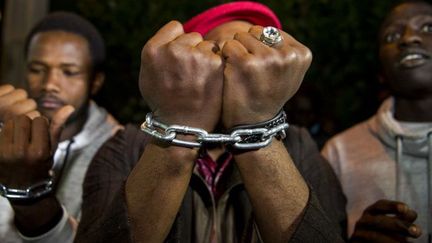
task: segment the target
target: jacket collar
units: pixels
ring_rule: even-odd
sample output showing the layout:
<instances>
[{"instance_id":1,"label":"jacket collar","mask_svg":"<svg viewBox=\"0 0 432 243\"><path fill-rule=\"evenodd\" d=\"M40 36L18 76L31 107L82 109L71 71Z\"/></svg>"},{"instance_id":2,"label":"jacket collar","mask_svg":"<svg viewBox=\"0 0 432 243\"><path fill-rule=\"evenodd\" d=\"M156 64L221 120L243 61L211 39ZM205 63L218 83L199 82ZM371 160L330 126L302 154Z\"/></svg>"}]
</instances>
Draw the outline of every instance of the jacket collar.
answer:
<instances>
[{"instance_id":1,"label":"jacket collar","mask_svg":"<svg viewBox=\"0 0 432 243\"><path fill-rule=\"evenodd\" d=\"M415 156L419 156L424 157L428 156L429 146L429 140L432 133L432 123L417 123L413 122L408 123L399 121L394 118L394 98L390 97L383 102L378 111L375 117L377 128L377 135L383 142L394 149L396 149L397 143L397 138L402 139L403 152Z\"/></svg>"}]
</instances>

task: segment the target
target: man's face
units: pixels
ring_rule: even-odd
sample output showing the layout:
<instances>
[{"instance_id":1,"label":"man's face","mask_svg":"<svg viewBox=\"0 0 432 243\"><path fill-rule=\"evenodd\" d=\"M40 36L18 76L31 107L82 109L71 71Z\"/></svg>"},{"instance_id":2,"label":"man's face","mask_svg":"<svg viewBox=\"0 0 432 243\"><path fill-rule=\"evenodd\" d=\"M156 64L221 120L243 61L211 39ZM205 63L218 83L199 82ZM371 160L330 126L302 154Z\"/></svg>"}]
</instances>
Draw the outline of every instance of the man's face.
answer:
<instances>
[{"instance_id":1,"label":"man's face","mask_svg":"<svg viewBox=\"0 0 432 243\"><path fill-rule=\"evenodd\" d=\"M405 3L396 7L387 17L383 24L379 37L379 54L385 80L395 96L410 98L420 98L432 95L432 6L422 3Z\"/></svg>"},{"instance_id":2,"label":"man's face","mask_svg":"<svg viewBox=\"0 0 432 243\"><path fill-rule=\"evenodd\" d=\"M36 100L38 105L38 109L42 114L50 119L57 110L65 105L71 105L76 108L75 115L80 114L85 110L89 100L89 81L91 68L90 66L91 60L87 41L82 37L72 33L60 31L49 31L36 34L32 39L29 45L27 60L27 78L30 96Z\"/></svg>"}]
</instances>

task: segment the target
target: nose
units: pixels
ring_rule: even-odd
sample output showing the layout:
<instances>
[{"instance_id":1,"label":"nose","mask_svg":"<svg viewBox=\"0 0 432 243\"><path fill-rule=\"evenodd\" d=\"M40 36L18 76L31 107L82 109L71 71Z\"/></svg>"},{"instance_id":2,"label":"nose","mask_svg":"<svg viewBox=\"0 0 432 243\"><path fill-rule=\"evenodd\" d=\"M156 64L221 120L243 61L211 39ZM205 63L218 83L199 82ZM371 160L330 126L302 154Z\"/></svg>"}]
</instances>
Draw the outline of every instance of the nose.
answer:
<instances>
[{"instance_id":1,"label":"nose","mask_svg":"<svg viewBox=\"0 0 432 243\"><path fill-rule=\"evenodd\" d=\"M44 90L48 92L55 92L59 91L59 83L61 76L56 70L50 70L47 74L44 81L45 81L43 85Z\"/></svg>"},{"instance_id":2,"label":"nose","mask_svg":"<svg viewBox=\"0 0 432 243\"><path fill-rule=\"evenodd\" d=\"M405 47L414 45L418 45L422 44L422 39L418 32L408 26L409 27L406 27L400 40L400 45L401 47Z\"/></svg>"}]
</instances>

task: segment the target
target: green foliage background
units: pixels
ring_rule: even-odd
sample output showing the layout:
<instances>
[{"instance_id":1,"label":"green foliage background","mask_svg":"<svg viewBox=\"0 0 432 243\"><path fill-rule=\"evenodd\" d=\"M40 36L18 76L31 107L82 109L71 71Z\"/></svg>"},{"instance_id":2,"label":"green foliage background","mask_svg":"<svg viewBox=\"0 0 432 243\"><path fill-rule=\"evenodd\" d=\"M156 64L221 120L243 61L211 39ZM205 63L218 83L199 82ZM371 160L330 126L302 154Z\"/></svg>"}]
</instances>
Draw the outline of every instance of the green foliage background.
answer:
<instances>
[{"instance_id":1,"label":"green foliage background","mask_svg":"<svg viewBox=\"0 0 432 243\"><path fill-rule=\"evenodd\" d=\"M280 18L285 30L310 48L315 56L304 82L315 87L323 98L318 105L319 113L333 118L337 125L336 132L341 130L372 115L379 104L381 89L378 83L378 74L379 66L376 55L376 39L379 23L394 1L388 0L361 0L269 0L261 1L273 9ZM207 8L228 1L206 0L193 1L189 0L149 0L145 1L129 0L63 0L51 2L51 10L67 10L74 11L86 17L99 28L106 41L108 51L107 78L105 86L97 100L105 106L121 121L138 123L143 120L147 109L140 96L137 83L139 72L141 47L163 24L172 19L184 21Z\"/></svg>"}]
</instances>

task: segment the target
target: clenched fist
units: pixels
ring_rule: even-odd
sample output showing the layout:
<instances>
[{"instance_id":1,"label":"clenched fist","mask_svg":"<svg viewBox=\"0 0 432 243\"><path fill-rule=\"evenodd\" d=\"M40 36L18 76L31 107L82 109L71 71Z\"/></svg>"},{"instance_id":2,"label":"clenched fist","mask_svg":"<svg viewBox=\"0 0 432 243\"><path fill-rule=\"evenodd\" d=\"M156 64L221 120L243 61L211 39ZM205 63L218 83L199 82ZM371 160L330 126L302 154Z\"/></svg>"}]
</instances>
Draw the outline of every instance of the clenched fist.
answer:
<instances>
[{"instance_id":1,"label":"clenched fist","mask_svg":"<svg viewBox=\"0 0 432 243\"><path fill-rule=\"evenodd\" d=\"M283 41L272 47L267 46L259 40L263 27L259 26L252 26L248 32L242 32L235 34L234 39L226 42L222 50L222 54L225 60L223 95L223 112L222 117L223 125L228 129L236 125L253 124L268 120L274 117L283 106L297 91L310 64L312 59L312 55L309 49L297 41L290 35L280 30Z\"/></svg>"},{"instance_id":2,"label":"clenched fist","mask_svg":"<svg viewBox=\"0 0 432 243\"><path fill-rule=\"evenodd\" d=\"M223 71L222 58L217 54L218 48L213 42L203 40L201 35L197 33L185 33L181 24L176 21L171 21L160 29L145 45L142 51L139 84L142 95L154 113L156 119L168 124L176 124L197 127L212 131L220 119L222 104Z\"/></svg>"},{"instance_id":3,"label":"clenched fist","mask_svg":"<svg viewBox=\"0 0 432 243\"><path fill-rule=\"evenodd\" d=\"M24 189L41 181L47 179L53 162L53 155L56 148L62 127L66 120L73 111L73 107L69 106L65 106L57 112L50 124L45 117L38 117L33 120L26 116L22 115L9 120L5 123L2 132L0 132L0 183L10 188Z\"/></svg>"},{"instance_id":4,"label":"clenched fist","mask_svg":"<svg viewBox=\"0 0 432 243\"><path fill-rule=\"evenodd\" d=\"M36 102L32 99L28 98L28 95L26 91L21 89L16 89L11 85L0 85L0 122L4 122L10 119L19 115L25 114L31 118L33 118L40 115L38 111L36 110L37 106Z\"/></svg>"}]
</instances>

